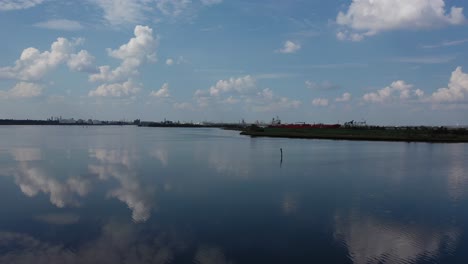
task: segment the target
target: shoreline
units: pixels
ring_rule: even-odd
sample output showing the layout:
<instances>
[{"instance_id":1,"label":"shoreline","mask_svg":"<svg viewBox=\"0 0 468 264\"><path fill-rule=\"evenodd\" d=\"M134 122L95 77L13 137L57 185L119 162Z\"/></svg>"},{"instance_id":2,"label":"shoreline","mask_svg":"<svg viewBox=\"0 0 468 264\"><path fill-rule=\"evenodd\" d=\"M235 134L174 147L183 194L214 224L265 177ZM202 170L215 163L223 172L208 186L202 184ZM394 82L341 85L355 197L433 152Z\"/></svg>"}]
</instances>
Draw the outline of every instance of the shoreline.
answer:
<instances>
[{"instance_id":1,"label":"shoreline","mask_svg":"<svg viewBox=\"0 0 468 264\"><path fill-rule=\"evenodd\" d=\"M75 123L71 124L37 120L20 120L25 122L0 122L0 127L5 126L98 126L131 126L153 128L217 128L226 130L239 131L241 135L253 137L287 138L296 139L342 140L355 141L407 142L436 143L468 143L468 129L449 129L441 127L425 128L408 127L396 129L387 129L375 127L367 128L311 128L307 129L273 128L269 127L261 128L256 126L244 127L237 125L224 124L210 125L182 124L167 124L155 123L148 125L140 125L132 123L115 122L110 122L98 124Z\"/></svg>"},{"instance_id":2,"label":"shoreline","mask_svg":"<svg viewBox=\"0 0 468 264\"><path fill-rule=\"evenodd\" d=\"M462 134L464 135L453 134L449 132L441 133L426 133L428 131L407 133L399 131L360 130L358 129L337 129L333 130L329 129L314 129L302 131L297 131L274 129L265 129L265 131L244 130L239 134L254 137L288 138L301 139L311 139L334 140L365 141L399 142L440 143L468 143L468 135Z\"/></svg>"}]
</instances>

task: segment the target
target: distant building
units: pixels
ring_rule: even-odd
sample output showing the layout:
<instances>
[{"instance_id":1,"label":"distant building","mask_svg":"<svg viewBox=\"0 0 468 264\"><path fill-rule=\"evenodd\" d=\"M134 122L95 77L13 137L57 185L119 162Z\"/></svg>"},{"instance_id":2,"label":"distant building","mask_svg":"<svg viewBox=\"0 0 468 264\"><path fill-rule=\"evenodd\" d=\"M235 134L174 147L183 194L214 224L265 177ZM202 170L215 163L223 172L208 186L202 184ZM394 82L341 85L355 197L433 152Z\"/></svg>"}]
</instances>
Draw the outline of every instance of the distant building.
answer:
<instances>
[{"instance_id":1,"label":"distant building","mask_svg":"<svg viewBox=\"0 0 468 264\"><path fill-rule=\"evenodd\" d=\"M64 119L60 118L59 121L60 124L74 124L77 122L73 119L75 118L68 119Z\"/></svg>"}]
</instances>

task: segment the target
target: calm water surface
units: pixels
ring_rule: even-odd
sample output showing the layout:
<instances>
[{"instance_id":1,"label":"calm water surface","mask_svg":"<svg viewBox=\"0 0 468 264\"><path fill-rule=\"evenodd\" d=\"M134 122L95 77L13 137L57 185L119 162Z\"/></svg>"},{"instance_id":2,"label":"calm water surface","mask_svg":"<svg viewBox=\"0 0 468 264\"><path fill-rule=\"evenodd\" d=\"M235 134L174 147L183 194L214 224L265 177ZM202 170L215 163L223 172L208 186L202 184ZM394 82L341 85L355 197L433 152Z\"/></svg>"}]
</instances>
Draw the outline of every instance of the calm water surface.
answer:
<instances>
[{"instance_id":1,"label":"calm water surface","mask_svg":"<svg viewBox=\"0 0 468 264\"><path fill-rule=\"evenodd\" d=\"M468 144L430 144L254 138L239 136L238 132L215 129L143 128L133 127L65 127L11 126L0 128L0 263L194 263L205 264L252 263L468 263ZM280 162L280 147L285 155Z\"/></svg>"}]
</instances>

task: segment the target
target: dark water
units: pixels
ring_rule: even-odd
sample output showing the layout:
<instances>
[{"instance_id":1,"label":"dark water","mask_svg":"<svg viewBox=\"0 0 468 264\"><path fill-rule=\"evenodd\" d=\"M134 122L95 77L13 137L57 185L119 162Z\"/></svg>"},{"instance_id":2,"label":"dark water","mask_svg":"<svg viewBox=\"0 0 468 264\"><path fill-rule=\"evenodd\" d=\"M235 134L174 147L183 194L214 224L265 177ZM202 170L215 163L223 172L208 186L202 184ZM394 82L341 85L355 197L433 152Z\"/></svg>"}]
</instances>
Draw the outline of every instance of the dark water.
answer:
<instances>
[{"instance_id":1,"label":"dark water","mask_svg":"<svg viewBox=\"0 0 468 264\"><path fill-rule=\"evenodd\" d=\"M237 132L211 129L143 128L131 127L0 127L0 263L188 263L211 264L238 263L468 263L468 144L442 144L363 142L251 138L239 136ZM280 163L280 147L285 155Z\"/></svg>"}]
</instances>

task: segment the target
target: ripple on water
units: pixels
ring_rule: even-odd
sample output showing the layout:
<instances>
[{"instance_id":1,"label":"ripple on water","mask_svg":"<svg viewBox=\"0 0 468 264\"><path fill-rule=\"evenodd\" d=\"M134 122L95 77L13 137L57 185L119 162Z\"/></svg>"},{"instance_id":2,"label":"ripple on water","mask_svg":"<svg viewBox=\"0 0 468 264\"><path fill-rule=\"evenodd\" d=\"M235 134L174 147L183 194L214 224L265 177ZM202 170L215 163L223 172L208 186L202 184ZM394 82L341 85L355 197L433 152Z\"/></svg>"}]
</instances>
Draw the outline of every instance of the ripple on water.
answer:
<instances>
[{"instance_id":1,"label":"ripple on water","mask_svg":"<svg viewBox=\"0 0 468 264\"><path fill-rule=\"evenodd\" d=\"M193 262L195 264L232 264L233 262L227 260L226 256L225 255L221 249L214 247L202 247L197 250L197 251L194 257Z\"/></svg>"},{"instance_id":2,"label":"ripple on water","mask_svg":"<svg viewBox=\"0 0 468 264\"><path fill-rule=\"evenodd\" d=\"M427 227L414 224L407 225L382 219L376 217L365 215L361 217L356 217L356 213L353 213L354 217L339 215L335 216L335 232L334 236L338 243L346 246L348 250L348 256L351 261L356 264L373 263L416 263L422 260L427 260L432 262L438 259L443 251L454 251L460 234L459 229L452 227L444 227L437 229Z\"/></svg>"}]
</instances>

